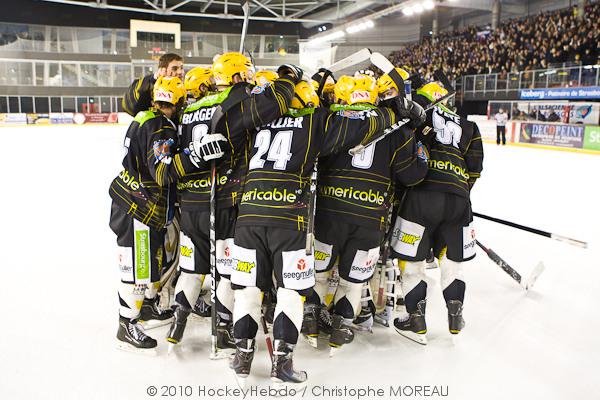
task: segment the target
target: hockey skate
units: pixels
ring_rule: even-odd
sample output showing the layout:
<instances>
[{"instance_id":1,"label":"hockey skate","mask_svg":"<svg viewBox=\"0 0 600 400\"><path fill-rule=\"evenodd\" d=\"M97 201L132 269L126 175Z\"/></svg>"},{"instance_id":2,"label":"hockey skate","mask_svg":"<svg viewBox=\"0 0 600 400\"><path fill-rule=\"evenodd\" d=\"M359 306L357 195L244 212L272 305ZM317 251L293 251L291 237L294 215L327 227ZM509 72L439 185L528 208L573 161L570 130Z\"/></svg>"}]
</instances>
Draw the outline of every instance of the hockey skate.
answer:
<instances>
[{"instance_id":1,"label":"hockey skate","mask_svg":"<svg viewBox=\"0 0 600 400\"><path fill-rule=\"evenodd\" d=\"M169 329L166 340L169 342L168 347L168 354L170 355L174 350L177 344L181 341L186 327L187 319L190 314L190 310L186 310L181 306L176 309L174 314L174 318Z\"/></svg>"},{"instance_id":2,"label":"hockey skate","mask_svg":"<svg viewBox=\"0 0 600 400\"><path fill-rule=\"evenodd\" d=\"M396 331L401 335L420 344L425 345L427 344L426 334L427 330L425 318L425 313L426 301L422 300L417 305L417 311L395 319L394 324Z\"/></svg>"},{"instance_id":3,"label":"hockey skate","mask_svg":"<svg viewBox=\"0 0 600 400\"><path fill-rule=\"evenodd\" d=\"M344 345L352 342L354 338L354 333L350 327L352 323L351 319L346 319L340 315L333 315L332 320L332 332L329 340L330 352L330 358Z\"/></svg>"},{"instance_id":4,"label":"hockey skate","mask_svg":"<svg viewBox=\"0 0 600 400\"><path fill-rule=\"evenodd\" d=\"M301 332L313 348L317 348L317 340L319 332L318 325L318 318L317 314L318 310L318 306L314 304L305 304L304 316L301 328Z\"/></svg>"},{"instance_id":5,"label":"hockey skate","mask_svg":"<svg viewBox=\"0 0 600 400\"><path fill-rule=\"evenodd\" d=\"M293 360L292 362L294 345L285 342L281 340L275 340L272 363L271 378L274 388L278 390L291 387L297 390L306 385L307 377L307 373L304 371L297 371L293 369Z\"/></svg>"},{"instance_id":6,"label":"hockey skate","mask_svg":"<svg viewBox=\"0 0 600 400\"><path fill-rule=\"evenodd\" d=\"M393 317L393 313L394 307L389 305L386 305L383 311L379 313L376 313L374 317L374 321L380 325L387 327L391 327L391 322Z\"/></svg>"},{"instance_id":7,"label":"hockey skate","mask_svg":"<svg viewBox=\"0 0 600 400\"><path fill-rule=\"evenodd\" d=\"M211 315L211 304L207 302L204 298L202 294L200 294L192 310L192 314L190 314L196 318L203 318L210 317Z\"/></svg>"},{"instance_id":8,"label":"hockey skate","mask_svg":"<svg viewBox=\"0 0 600 400\"><path fill-rule=\"evenodd\" d=\"M327 307L328 306L322 305L318 305L317 308L317 315L318 329L319 333L323 333L329 335L332 333L332 318L330 312Z\"/></svg>"},{"instance_id":9,"label":"hockey skate","mask_svg":"<svg viewBox=\"0 0 600 400\"><path fill-rule=\"evenodd\" d=\"M373 327L375 310L374 303L370 302L366 305L362 306L359 315L353 320L353 325L356 330L360 332L368 332L373 333Z\"/></svg>"},{"instance_id":10,"label":"hockey skate","mask_svg":"<svg viewBox=\"0 0 600 400\"><path fill-rule=\"evenodd\" d=\"M462 316L462 302L457 300L451 300L447 302L448 314L448 318L449 330L451 334L455 335L461 332L465 325L465 322Z\"/></svg>"},{"instance_id":11,"label":"hockey skate","mask_svg":"<svg viewBox=\"0 0 600 400\"><path fill-rule=\"evenodd\" d=\"M117 334L117 348L121 350L150 355L156 355L157 341L144 333L143 328L138 324L136 320L132 320L119 316L119 326Z\"/></svg>"},{"instance_id":12,"label":"hockey skate","mask_svg":"<svg viewBox=\"0 0 600 400\"><path fill-rule=\"evenodd\" d=\"M217 327L217 351L215 355L210 358L214 359L218 359L229 358L234 352L236 348L235 341L233 337L233 323L230 321L225 321L218 318Z\"/></svg>"},{"instance_id":13,"label":"hockey skate","mask_svg":"<svg viewBox=\"0 0 600 400\"><path fill-rule=\"evenodd\" d=\"M255 350L255 339L236 339L236 349L234 357L230 360L230 368L234 371L239 388L244 390L247 378L250 372Z\"/></svg>"},{"instance_id":14,"label":"hockey skate","mask_svg":"<svg viewBox=\"0 0 600 400\"><path fill-rule=\"evenodd\" d=\"M140 323L144 329L151 329L169 324L173 318L173 312L170 308L162 310L159 306L159 296L152 299L144 298L141 308L139 320Z\"/></svg>"}]
</instances>

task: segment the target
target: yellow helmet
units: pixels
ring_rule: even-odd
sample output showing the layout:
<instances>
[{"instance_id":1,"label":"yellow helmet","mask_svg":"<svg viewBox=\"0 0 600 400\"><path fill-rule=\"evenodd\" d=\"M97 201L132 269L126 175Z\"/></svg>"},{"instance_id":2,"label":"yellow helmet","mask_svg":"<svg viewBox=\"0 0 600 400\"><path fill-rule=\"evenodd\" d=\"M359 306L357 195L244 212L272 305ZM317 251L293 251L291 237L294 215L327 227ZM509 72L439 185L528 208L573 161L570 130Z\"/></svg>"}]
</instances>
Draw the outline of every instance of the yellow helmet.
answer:
<instances>
[{"instance_id":1,"label":"yellow helmet","mask_svg":"<svg viewBox=\"0 0 600 400\"><path fill-rule=\"evenodd\" d=\"M335 85L334 90L336 99L343 100L348 104L364 103L375 104L377 100L377 84L375 79L369 76L361 75L356 77L346 76L342 76Z\"/></svg>"},{"instance_id":2,"label":"yellow helmet","mask_svg":"<svg viewBox=\"0 0 600 400\"><path fill-rule=\"evenodd\" d=\"M273 71L267 70L259 70L261 71L257 71L254 75L254 84L260 86L264 86L268 83L273 83L279 77L277 73Z\"/></svg>"},{"instance_id":3,"label":"yellow helmet","mask_svg":"<svg viewBox=\"0 0 600 400\"><path fill-rule=\"evenodd\" d=\"M333 79L329 76L323 88L323 94L327 94L335 92L334 91L335 83ZM312 79L311 84L312 86L316 93L317 89L318 90L320 83Z\"/></svg>"},{"instance_id":4,"label":"yellow helmet","mask_svg":"<svg viewBox=\"0 0 600 400\"><path fill-rule=\"evenodd\" d=\"M185 88L187 92L197 99L201 97L205 94L205 91L201 91L201 85L205 85L208 90L213 86L214 82L213 76L212 72L210 68L196 67L187 72L185 76L184 83Z\"/></svg>"},{"instance_id":5,"label":"yellow helmet","mask_svg":"<svg viewBox=\"0 0 600 400\"><path fill-rule=\"evenodd\" d=\"M443 97L449 94L448 90L443 87L439 82L431 82L416 90L417 95L421 95L425 97L429 102L434 102Z\"/></svg>"},{"instance_id":6,"label":"yellow helmet","mask_svg":"<svg viewBox=\"0 0 600 400\"><path fill-rule=\"evenodd\" d=\"M301 109L307 107L317 107L319 104L319 99L312 85L305 81L301 81L295 86L295 90L294 97L290 105L290 108Z\"/></svg>"},{"instance_id":7,"label":"yellow helmet","mask_svg":"<svg viewBox=\"0 0 600 400\"><path fill-rule=\"evenodd\" d=\"M157 102L158 101L169 103L177 106L182 100L186 98L186 91L184 86L179 77L172 77L160 76L154 84L153 93L153 101Z\"/></svg>"},{"instance_id":8,"label":"yellow helmet","mask_svg":"<svg viewBox=\"0 0 600 400\"><path fill-rule=\"evenodd\" d=\"M253 66L251 60L239 52L229 52L217 57L213 63L212 69L215 79L216 85L221 85L228 86L233 84L233 79L234 75L239 74L242 79L247 82L251 81L253 74Z\"/></svg>"},{"instance_id":9,"label":"yellow helmet","mask_svg":"<svg viewBox=\"0 0 600 400\"><path fill-rule=\"evenodd\" d=\"M393 81L388 74L385 74L380 77L377 82L379 95L380 95L388 91L389 89L394 88L399 92L400 89L397 86ZM402 68L396 67L395 69L404 80L408 80L409 76L408 72Z\"/></svg>"}]
</instances>

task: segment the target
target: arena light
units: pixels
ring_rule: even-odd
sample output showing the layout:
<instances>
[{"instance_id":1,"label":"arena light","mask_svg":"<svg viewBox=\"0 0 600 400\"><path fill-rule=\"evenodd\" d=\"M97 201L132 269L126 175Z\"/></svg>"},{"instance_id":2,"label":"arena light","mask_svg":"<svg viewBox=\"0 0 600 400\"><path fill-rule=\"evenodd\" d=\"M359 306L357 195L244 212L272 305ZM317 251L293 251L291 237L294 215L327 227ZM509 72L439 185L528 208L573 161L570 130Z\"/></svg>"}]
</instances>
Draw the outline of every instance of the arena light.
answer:
<instances>
[{"instance_id":1,"label":"arena light","mask_svg":"<svg viewBox=\"0 0 600 400\"><path fill-rule=\"evenodd\" d=\"M424 10L423 6L419 3L415 3L411 8L415 14L416 13L419 14L423 12Z\"/></svg>"},{"instance_id":2,"label":"arena light","mask_svg":"<svg viewBox=\"0 0 600 400\"><path fill-rule=\"evenodd\" d=\"M435 7L435 3L431 0L426 0L423 4L423 8L426 10L431 10Z\"/></svg>"},{"instance_id":3,"label":"arena light","mask_svg":"<svg viewBox=\"0 0 600 400\"><path fill-rule=\"evenodd\" d=\"M405 16L412 16L414 13L411 7L407 7L402 10L402 11Z\"/></svg>"},{"instance_id":4,"label":"arena light","mask_svg":"<svg viewBox=\"0 0 600 400\"><path fill-rule=\"evenodd\" d=\"M357 22L347 27L346 30L347 33L350 34L356 33L364 30L369 29L374 27L374 22L371 20L365 20L367 21Z\"/></svg>"},{"instance_id":5,"label":"arena light","mask_svg":"<svg viewBox=\"0 0 600 400\"><path fill-rule=\"evenodd\" d=\"M337 39L339 39L345 36L345 32L343 30L339 30L323 36L317 37L309 41L310 44L317 44L323 42L329 41L333 41Z\"/></svg>"}]
</instances>

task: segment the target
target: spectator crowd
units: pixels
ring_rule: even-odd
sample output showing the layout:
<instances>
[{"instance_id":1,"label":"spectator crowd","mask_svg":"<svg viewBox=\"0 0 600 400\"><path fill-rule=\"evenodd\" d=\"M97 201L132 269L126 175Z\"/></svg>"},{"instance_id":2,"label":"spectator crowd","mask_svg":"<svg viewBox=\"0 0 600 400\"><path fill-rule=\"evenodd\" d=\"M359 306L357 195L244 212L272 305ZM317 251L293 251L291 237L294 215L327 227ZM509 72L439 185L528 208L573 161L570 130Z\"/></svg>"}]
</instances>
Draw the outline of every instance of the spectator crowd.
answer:
<instances>
[{"instance_id":1,"label":"spectator crowd","mask_svg":"<svg viewBox=\"0 0 600 400\"><path fill-rule=\"evenodd\" d=\"M420 43L408 46L389 55L397 66L407 66L414 72L418 72L429 79L436 69L442 69L452 80L463 75L498 73L503 77L510 73L529 70L551 68L558 64L571 63L579 65L595 65L598 61L598 44L600 40L600 4L596 2L587 5L583 19L577 18L577 8L573 7L502 22L496 30L471 26L458 31L440 33L435 39L426 38Z\"/></svg>"}]
</instances>

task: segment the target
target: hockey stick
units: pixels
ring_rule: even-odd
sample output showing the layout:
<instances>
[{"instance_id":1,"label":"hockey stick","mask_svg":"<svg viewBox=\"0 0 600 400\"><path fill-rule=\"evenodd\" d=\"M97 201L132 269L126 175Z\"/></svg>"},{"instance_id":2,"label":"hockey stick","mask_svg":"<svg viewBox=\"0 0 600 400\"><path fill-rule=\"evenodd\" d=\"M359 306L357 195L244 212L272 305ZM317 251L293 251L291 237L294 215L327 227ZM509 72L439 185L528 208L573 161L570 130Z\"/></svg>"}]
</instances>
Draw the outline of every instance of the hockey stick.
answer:
<instances>
[{"instance_id":1,"label":"hockey stick","mask_svg":"<svg viewBox=\"0 0 600 400\"><path fill-rule=\"evenodd\" d=\"M309 255L313 254L314 238L314 225L316 206L316 189L317 185L318 165L318 160L316 159L313 166L313 170L311 174L310 185L310 190L308 212L307 231L306 235L305 254Z\"/></svg>"},{"instance_id":2,"label":"hockey stick","mask_svg":"<svg viewBox=\"0 0 600 400\"><path fill-rule=\"evenodd\" d=\"M210 247L210 263L211 285L211 346L210 359L218 359L217 350L217 330L216 293L216 186L217 182L216 177L217 171L216 160L211 160L211 182L209 207L210 213L209 221L210 227L209 235ZM211 134L216 132L217 124L224 115L221 105L218 105L215 109L211 121Z\"/></svg>"},{"instance_id":3,"label":"hockey stick","mask_svg":"<svg viewBox=\"0 0 600 400\"><path fill-rule=\"evenodd\" d=\"M487 254L489 258L501 268L522 287L526 290L532 288L540 274L544 271L545 267L541 260L533 270L530 276L527 281L523 281L522 276L513 268L496 253L491 249L487 248L478 241L475 243Z\"/></svg>"},{"instance_id":4,"label":"hockey stick","mask_svg":"<svg viewBox=\"0 0 600 400\"><path fill-rule=\"evenodd\" d=\"M270 357L271 361L273 358L273 347L271 339L269 335L268 327L265 319L264 315L261 315L261 322L265 336L265 339L267 347Z\"/></svg>"},{"instance_id":5,"label":"hockey stick","mask_svg":"<svg viewBox=\"0 0 600 400\"><path fill-rule=\"evenodd\" d=\"M522 230L539 235L570 244L577 247L586 248L588 246L587 242L582 241L563 236L549 232L544 231L534 228L529 227L512 222L489 216L473 212L473 215L480 218L488 220Z\"/></svg>"},{"instance_id":6,"label":"hockey stick","mask_svg":"<svg viewBox=\"0 0 600 400\"><path fill-rule=\"evenodd\" d=\"M242 6L243 14L244 12L244 17L242 29L239 52L243 54L245 39L247 31L249 18L249 1L245 1L243 5Z\"/></svg>"}]
</instances>

